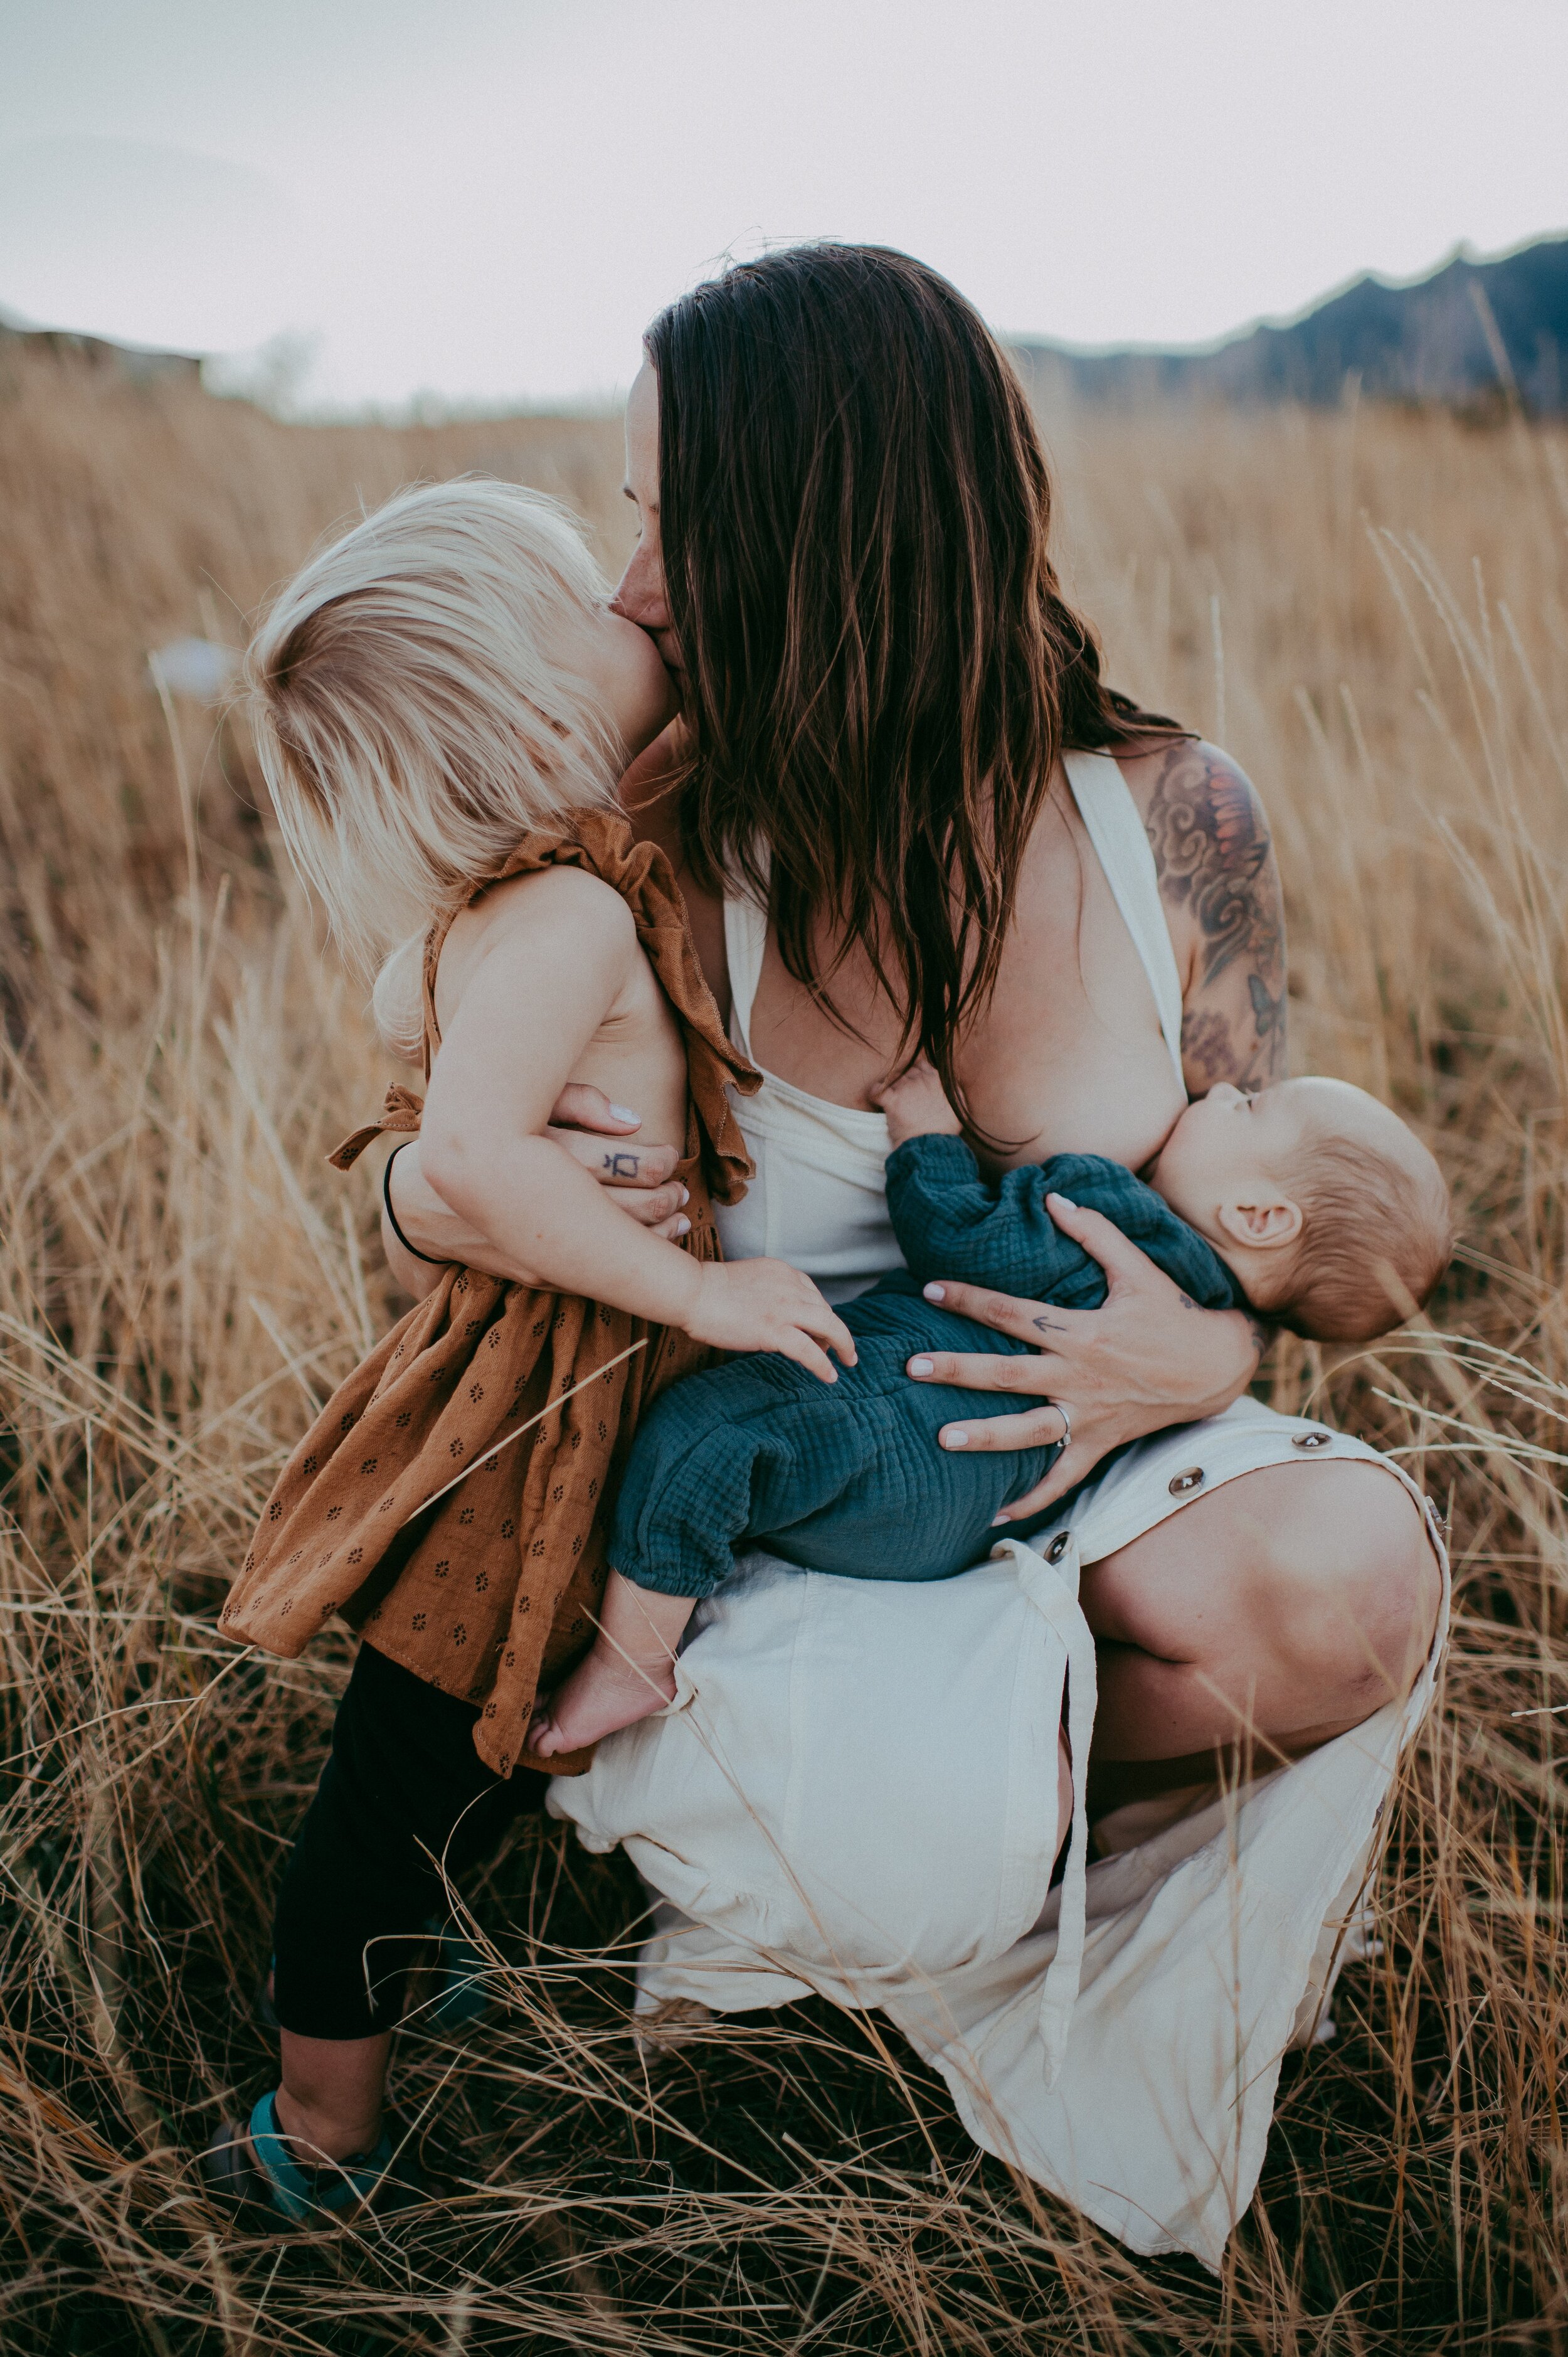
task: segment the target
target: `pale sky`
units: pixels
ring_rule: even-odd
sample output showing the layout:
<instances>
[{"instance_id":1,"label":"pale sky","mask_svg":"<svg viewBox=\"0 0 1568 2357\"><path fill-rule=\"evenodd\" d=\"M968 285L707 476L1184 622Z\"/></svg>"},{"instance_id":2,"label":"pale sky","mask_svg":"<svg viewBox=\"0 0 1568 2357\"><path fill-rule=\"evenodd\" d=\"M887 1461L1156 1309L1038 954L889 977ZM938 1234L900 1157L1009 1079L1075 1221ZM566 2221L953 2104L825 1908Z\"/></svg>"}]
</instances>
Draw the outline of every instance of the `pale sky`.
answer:
<instances>
[{"instance_id":1,"label":"pale sky","mask_svg":"<svg viewBox=\"0 0 1568 2357\"><path fill-rule=\"evenodd\" d=\"M243 351L283 335L310 342L301 396L311 407L401 404L424 392L457 403L557 402L625 387L649 317L727 253L821 234L898 244L947 272L1001 330L1090 342L1198 340L1300 307L1364 268L1406 277L1437 264L1461 239L1489 252L1568 224L1568 0L0 0L0 310L37 322L191 350Z\"/></svg>"}]
</instances>

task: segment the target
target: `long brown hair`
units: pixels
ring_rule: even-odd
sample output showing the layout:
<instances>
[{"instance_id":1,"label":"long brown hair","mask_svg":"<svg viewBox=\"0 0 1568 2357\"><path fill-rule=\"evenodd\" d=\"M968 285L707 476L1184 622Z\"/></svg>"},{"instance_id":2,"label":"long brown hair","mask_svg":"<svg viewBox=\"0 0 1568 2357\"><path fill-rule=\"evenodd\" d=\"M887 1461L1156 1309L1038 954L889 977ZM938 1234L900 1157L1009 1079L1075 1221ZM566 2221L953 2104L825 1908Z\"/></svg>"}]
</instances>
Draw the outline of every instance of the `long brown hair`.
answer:
<instances>
[{"instance_id":1,"label":"long brown hair","mask_svg":"<svg viewBox=\"0 0 1568 2357\"><path fill-rule=\"evenodd\" d=\"M1025 852L1061 748L1115 748L1176 726L1106 687L1094 635L1062 598L1047 550L1052 484L1036 426L1016 372L974 309L940 274L893 249L815 243L733 266L666 308L646 338L660 399L660 523L670 611L688 677L692 764L681 793L684 849L700 883L714 890L736 871L768 898L784 964L832 1009L832 976L857 943L906 1021L904 1049L928 1055L958 1104L952 1059L961 1035L993 989ZM818 973L812 934L823 918L838 931L834 957Z\"/></svg>"}]
</instances>

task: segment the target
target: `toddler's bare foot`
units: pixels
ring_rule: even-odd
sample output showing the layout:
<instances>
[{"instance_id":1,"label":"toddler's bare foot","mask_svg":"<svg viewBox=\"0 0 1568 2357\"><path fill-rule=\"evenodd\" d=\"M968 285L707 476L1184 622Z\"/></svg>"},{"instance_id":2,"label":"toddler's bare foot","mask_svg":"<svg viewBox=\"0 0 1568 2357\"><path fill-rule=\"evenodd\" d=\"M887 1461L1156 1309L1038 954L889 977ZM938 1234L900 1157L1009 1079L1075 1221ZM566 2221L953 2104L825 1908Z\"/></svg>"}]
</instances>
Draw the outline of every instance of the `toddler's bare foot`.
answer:
<instances>
[{"instance_id":1,"label":"toddler's bare foot","mask_svg":"<svg viewBox=\"0 0 1568 2357\"><path fill-rule=\"evenodd\" d=\"M673 1660L655 1667L627 1661L600 1641L537 1711L529 1729L528 1749L538 1758L549 1758L591 1746L607 1735L653 1714L672 1699L676 1688Z\"/></svg>"}]
</instances>

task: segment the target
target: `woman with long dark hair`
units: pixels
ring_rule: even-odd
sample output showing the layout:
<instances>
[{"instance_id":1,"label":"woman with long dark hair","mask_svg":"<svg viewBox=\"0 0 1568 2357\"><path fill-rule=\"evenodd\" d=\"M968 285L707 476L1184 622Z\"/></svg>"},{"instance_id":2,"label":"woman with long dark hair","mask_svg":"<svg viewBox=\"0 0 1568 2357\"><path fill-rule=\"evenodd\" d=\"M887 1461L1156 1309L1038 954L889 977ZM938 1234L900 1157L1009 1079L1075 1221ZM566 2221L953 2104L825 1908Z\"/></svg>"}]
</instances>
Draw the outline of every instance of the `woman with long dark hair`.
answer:
<instances>
[{"instance_id":1,"label":"woman with long dark hair","mask_svg":"<svg viewBox=\"0 0 1568 2357\"><path fill-rule=\"evenodd\" d=\"M1440 1546L1408 1481L1359 1442L1240 1402L1268 1339L1242 1313L1198 1310L1104 1221L1069 1210L1061 1221L1107 1269L1106 1307L1079 1314L949 1286L948 1306L1031 1345L1036 1355L914 1360L909 1380L960 1384L1007 1409L947 1427L941 1445L1000 1450L1065 1442L1048 1478L1013 1517L1060 1501L1057 1535L930 1595L817 1578L750 1579L744 1609L709 1609L685 1654L687 1706L612 1739L557 1803L596 1844L625 1840L666 1905L642 1987L643 2007L757 2005L809 1986L885 2005L947 2072L974 2132L1143 2246L1216 2251L1256 2178L1280 2050L1324 1975L1323 1925L1360 1883L1376 1814L1426 1688L1444 1586ZM1050 559L1051 483L1034 419L1013 368L972 307L933 271L883 249L818 245L731 267L656 320L628 412L628 488L640 526L618 608L651 633L680 690L682 718L625 781L625 806L674 861L712 986L765 1085L736 1108L758 1172L745 1200L720 1215L725 1254L785 1257L841 1299L898 1260L882 1195L882 1087L918 1056L930 1060L978 1148L1002 1168L1073 1150L1147 1164L1190 1094L1283 1072L1286 1001L1279 881L1262 804L1230 757L1106 685L1093 633L1064 599ZM1066 1654L1079 1816L1094 1815L1098 1864L1074 1836L1064 1892L1047 1897L1050 1856L1017 1867L1034 1754L968 1720L932 1727L908 1701L983 1658L972 1615L983 1591L997 1614L1055 1614ZM578 1104L575 1146L650 1223L679 1222L664 1157L625 1121ZM392 1208L420 1252L500 1266L425 1187L413 1147L396 1162ZM812 1688L805 1659L855 1662L849 1711L875 1738L867 1781L835 1789L829 1673ZM780 1717L755 1665L769 1612L792 1701ZM1032 1568L1043 1559L1081 1585L1063 1604ZM416 1290L427 1275L388 1232L393 1267ZM939 1883L950 1902L940 1936L926 1910ZM832 1895L855 1889L854 1927Z\"/></svg>"}]
</instances>

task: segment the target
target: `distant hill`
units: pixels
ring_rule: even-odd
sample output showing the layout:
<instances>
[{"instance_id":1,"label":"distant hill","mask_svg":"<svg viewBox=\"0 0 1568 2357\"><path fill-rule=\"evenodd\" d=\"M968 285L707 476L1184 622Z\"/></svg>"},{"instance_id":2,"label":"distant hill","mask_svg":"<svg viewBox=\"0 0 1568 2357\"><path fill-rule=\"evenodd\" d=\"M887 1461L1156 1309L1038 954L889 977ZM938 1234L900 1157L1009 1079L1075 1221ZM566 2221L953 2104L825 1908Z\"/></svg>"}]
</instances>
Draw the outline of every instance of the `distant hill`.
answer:
<instances>
[{"instance_id":1,"label":"distant hill","mask_svg":"<svg viewBox=\"0 0 1568 2357\"><path fill-rule=\"evenodd\" d=\"M1012 349L1037 397L1129 404L1154 398L1336 405L1353 383L1364 396L1460 406L1497 404L1515 392L1527 410L1539 415L1568 415L1568 238L1567 234L1541 239L1494 259L1476 259L1461 252L1423 279L1395 284L1368 274L1286 323L1266 322L1206 347L1082 350L1044 339L1014 339ZM0 311L0 349L46 350L136 381L177 379L200 382L202 362L197 356L127 347L87 335L28 328Z\"/></svg>"},{"instance_id":2,"label":"distant hill","mask_svg":"<svg viewBox=\"0 0 1568 2357\"><path fill-rule=\"evenodd\" d=\"M1013 348L1039 397L1068 394L1096 402L1179 398L1257 403L1294 400L1318 406L1340 402L1350 380L1366 396L1462 405L1498 401L1511 383L1527 408L1539 415L1568 413L1568 236L1553 236L1493 259L1475 260L1462 252L1421 281L1395 285L1367 274L1285 324L1265 323L1200 349L1082 350L1041 340L1016 341Z\"/></svg>"},{"instance_id":3,"label":"distant hill","mask_svg":"<svg viewBox=\"0 0 1568 2357\"><path fill-rule=\"evenodd\" d=\"M202 363L198 356L120 345L103 339L64 330L31 328L0 311L0 358L8 350L44 352L113 373L132 382L180 380L199 383Z\"/></svg>"}]
</instances>

